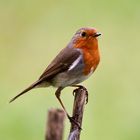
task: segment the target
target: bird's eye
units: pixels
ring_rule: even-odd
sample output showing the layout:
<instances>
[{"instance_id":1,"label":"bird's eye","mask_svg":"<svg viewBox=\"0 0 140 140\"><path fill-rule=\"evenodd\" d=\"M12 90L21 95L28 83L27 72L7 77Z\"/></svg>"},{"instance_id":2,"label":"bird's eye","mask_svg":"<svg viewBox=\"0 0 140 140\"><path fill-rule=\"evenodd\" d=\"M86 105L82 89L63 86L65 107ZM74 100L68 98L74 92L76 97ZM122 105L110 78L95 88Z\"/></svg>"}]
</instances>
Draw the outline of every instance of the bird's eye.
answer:
<instances>
[{"instance_id":1,"label":"bird's eye","mask_svg":"<svg viewBox=\"0 0 140 140\"><path fill-rule=\"evenodd\" d=\"M82 32L81 35L83 37L85 37L87 35L86 32Z\"/></svg>"}]
</instances>

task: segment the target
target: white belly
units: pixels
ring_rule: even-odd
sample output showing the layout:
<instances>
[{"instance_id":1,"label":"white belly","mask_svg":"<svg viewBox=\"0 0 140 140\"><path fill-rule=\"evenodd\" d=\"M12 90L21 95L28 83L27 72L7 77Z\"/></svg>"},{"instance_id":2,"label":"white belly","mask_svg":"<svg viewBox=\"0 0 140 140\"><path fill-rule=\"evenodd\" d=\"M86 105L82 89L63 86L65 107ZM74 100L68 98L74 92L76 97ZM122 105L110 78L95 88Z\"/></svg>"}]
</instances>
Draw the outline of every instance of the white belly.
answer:
<instances>
[{"instance_id":1,"label":"white belly","mask_svg":"<svg viewBox=\"0 0 140 140\"><path fill-rule=\"evenodd\" d=\"M55 76L53 79L51 84L53 85L51 86L58 87L64 87L76 84L78 84L84 81L90 76L91 76L92 72L93 74L93 69L91 69L91 71L88 75L78 74L74 75L76 74L70 74L70 75L67 73L61 73Z\"/></svg>"}]
</instances>

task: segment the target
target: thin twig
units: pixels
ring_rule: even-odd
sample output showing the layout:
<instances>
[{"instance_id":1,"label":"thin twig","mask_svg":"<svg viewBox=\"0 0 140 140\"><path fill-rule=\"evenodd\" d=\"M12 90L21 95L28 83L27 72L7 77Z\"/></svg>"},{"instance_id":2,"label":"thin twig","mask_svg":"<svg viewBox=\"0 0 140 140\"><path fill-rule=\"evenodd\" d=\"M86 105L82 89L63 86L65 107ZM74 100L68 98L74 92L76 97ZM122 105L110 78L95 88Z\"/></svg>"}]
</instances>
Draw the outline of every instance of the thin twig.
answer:
<instances>
[{"instance_id":1,"label":"thin twig","mask_svg":"<svg viewBox=\"0 0 140 140\"><path fill-rule=\"evenodd\" d=\"M81 129L78 129L82 127L82 122L84 109L85 103L87 100L88 94L86 88L85 88L81 86L80 88L79 86L79 88L75 90L75 96L73 108L73 117L72 117L77 123L78 121L79 126L74 123L71 123L71 127L69 136L68 140L80 140L80 135Z\"/></svg>"}]
</instances>

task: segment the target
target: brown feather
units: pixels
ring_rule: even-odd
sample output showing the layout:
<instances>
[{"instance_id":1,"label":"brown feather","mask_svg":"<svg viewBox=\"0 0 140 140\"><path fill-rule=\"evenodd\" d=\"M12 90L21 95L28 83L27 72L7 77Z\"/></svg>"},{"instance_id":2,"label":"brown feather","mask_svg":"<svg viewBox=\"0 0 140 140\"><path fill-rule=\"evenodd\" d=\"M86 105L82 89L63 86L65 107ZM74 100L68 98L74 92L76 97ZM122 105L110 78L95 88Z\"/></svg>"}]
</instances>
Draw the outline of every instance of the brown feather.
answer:
<instances>
[{"instance_id":1,"label":"brown feather","mask_svg":"<svg viewBox=\"0 0 140 140\"><path fill-rule=\"evenodd\" d=\"M16 99L30 90L34 88L40 84L45 81L49 82L55 75L64 71L68 69L72 63L76 60L81 53L77 49L73 48L69 48L67 47L63 49L50 64L43 73L37 81L24 90L20 93L10 100L10 102L12 102Z\"/></svg>"},{"instance_id":2,"label":"brown feather","mask_svg":"<svg viewBox=\"0 0 140 140\"><path fill-rule=\"evenodd\" d=\"M40 77L39 79L43 78L43 80L46 76L47 75L50 73L53 73L58 74L56 73L61 72L68 69L73 62L78 58L81 53L78 49L74 48L71 48L67 47L63 49L55 58L46 69Z\"/></svg>"},{"instance_id":3,"label":"brown feather","mask_svg":"<svg viewBox=\"0 0 140 140\"><path fill-rule=\"evenodd\" d=\"M20 96L24 94L35 87L36 86L42 81L39 80L35 82L27 88L20 93L10 100L10 104L12 102Z\"/></svg>"}]
</instances>

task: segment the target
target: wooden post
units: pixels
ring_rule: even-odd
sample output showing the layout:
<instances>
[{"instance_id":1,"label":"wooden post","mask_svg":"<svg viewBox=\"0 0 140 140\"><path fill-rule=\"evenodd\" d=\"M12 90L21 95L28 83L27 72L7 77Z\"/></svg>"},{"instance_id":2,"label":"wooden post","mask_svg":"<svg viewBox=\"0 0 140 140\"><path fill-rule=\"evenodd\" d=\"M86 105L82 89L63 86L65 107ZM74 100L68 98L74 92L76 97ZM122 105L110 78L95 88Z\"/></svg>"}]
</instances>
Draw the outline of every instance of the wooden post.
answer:
<instances>
[{"instance_id":1,"label":"wooden post","mask_svg":"<svg viewBox=\"0 0 140 140\"><path fill-rule=\"evenodd\" d=\"M62 140L63 136L64 125L65 113L63 110L57 109L51 109L48 111L48 115L47 128L45 134L45 140Z\"/></svg>"},{"instance_id":2,"label":"wooden post","mask_svg":"<svg viewBox=\"0 0 140 140\"><path fill-rule=\"evenodd\" d=\"M85 103L86 102L88 101L88 93L86 89L87 88L85 88L81 86L79 88L75 90L75 96L73 108L73 116L72 116L75 121L79 124L80 128L75 123L71 123L71 127L69 136L68 140L80 140L80 135L81 129L80 129L82 126L82 122L84 109Z\"/></svg>"}]
</instances>

